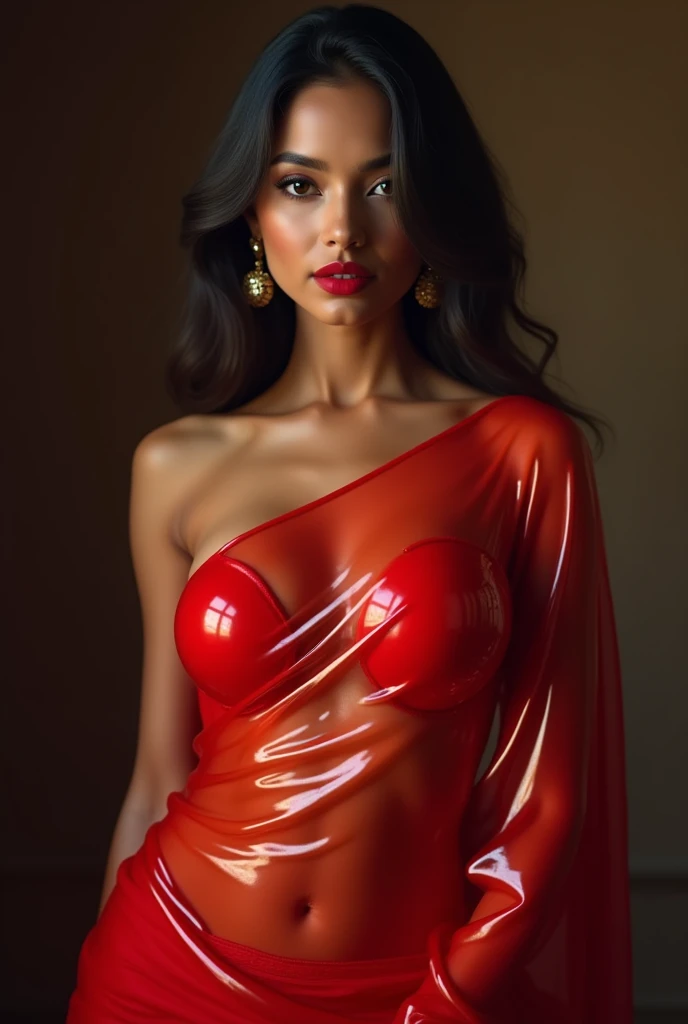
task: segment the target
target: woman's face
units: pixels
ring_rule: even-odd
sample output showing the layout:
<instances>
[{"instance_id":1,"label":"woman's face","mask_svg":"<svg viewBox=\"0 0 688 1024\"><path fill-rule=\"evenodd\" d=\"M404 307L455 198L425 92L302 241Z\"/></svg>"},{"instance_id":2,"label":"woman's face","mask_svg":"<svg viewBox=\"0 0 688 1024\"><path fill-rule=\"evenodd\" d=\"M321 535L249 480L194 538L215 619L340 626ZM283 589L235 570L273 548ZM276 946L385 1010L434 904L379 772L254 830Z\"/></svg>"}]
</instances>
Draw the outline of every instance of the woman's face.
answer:
<instances>
[{"instance_id":1,"label":"woman's face","mask_svg":"<svg viewBox=\"0 0 688 1024\"><path fill-rule=\"evenodd\" d=\"M317 84L305 88L295 97L276 134L270 164L252 209L245 214L253 235L264 241L266 268L279 286L304 310L323 323L348 325L370 321L391 308L411 288L424 264L396 219L391 196L394 188L389 167L391 113L386 99L376 88L361 80L338 86ZM374 276L363 289L347 295L333 294L320 287L313 275L322 267L335 261L360 263ZM320 164L316 167L295 163L294 153ZM361 166L376 160L375 166L361 170Z\"/></svg>"}]
</instances>

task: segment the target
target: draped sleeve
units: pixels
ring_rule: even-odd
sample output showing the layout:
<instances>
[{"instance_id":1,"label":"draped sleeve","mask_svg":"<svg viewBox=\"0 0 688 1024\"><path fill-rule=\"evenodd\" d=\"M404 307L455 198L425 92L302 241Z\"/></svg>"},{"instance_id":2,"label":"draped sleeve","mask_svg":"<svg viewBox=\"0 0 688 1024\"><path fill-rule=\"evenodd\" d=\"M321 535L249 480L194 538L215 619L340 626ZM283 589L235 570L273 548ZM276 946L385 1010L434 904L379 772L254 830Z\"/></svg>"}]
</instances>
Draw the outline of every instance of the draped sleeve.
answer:
<instances>
[{"instance_id":1,"label":"draped sleeve","mask_svg":"<svg viewBox=\"0 0 688 1024\"><path fill-rule=\"evenodd\" d=\"M462 827L462 851L470 916L466 921L439 924L430 937L430 970L419 990L399 1008L394 1024L417 1024L452 1021L464 1024L583 1024L628 1024L631 1019L629 930L627 889L625 768L619 662L600 512L590 450L579 428L559 410L547 409L520 431L508 454L518 495L509 573L514 608L513 629L503 668L498 741L490 763L474 787Z\"/></svg>"}]
</instances>

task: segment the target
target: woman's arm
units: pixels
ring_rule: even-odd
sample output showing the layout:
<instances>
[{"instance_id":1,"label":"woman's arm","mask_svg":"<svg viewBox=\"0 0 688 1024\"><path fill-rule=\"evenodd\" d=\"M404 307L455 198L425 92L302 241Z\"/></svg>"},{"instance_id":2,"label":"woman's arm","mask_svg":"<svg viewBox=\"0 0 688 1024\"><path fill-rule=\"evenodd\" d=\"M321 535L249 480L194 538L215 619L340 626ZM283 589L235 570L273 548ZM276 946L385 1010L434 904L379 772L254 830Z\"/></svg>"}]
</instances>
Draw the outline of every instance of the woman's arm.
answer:
<instances>
[{"instance_id":1,"label":"woman's arm","mask_svg":"<svg viewBox=\"0 0 688 1024\"><path fill-rule=\"evenodd\" d=\"M504 664L505 687L500 708L500 736L491 764L475 787L462 836L467 878L477 896L470 921L435 933L430 973L419 991L402 1006L396 1020L408 1024L447 1021L476 1024L492 1020L495 1005L508 997L515 970L525 965L549 935L569 894L569 874L585 822L591 750L598 696L601 642L609 647L615 638L600 631L600 597L606 566L590 450L577 426L554 410L525 427L511 455L517 462L522 514L510 569L514 606L513 634ZM509 1020L533 1019L526 1007L512 1007Z\"/></svg>"},{"instance_id":2,"label":"woman's arm","mask_svg":"<svg viewBox=\"0 0 688 1024\"><path fill-rule=\"evenodd\" d=\"M180 468L174 432L175 424L157 428L139 442L132 460L129 527L132 561L139 595L143 628L143 663L137 747L132 774L112 838L99 909L99 914L114 886L120 862L138 850L150 825L164 816L169 793L182 789L197 760L192 749L192 740L201 727L195 689L179 660L174 643L173 624L175 608L188 576L191 559L175 539L177 518L184 491L184 474Z\"/></svg>"}]
</instances>

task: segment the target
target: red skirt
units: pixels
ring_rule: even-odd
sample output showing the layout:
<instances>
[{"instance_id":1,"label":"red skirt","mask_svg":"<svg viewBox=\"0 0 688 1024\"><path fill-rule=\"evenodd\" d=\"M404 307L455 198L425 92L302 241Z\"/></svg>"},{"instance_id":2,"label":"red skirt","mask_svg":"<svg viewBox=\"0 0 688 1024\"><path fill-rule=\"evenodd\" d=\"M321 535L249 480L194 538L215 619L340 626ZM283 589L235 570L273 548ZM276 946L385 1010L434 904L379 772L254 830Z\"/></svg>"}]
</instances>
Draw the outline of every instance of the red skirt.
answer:
<instances>
[{"instance_id":1,"label":"red skirt","mask_svg":"<svg viewBox=\"0 0 688 1024\"><path fill-rule=\"evenodd\" d=\"M164 865L154 824L148 831L140 851L120 863L115 886L99 918L84 941L78 962L76 987L70 1000L66 1024L141 1024L159 1020L175 1024L344 1024L391 1024L400 1003L419 987L428 971L428 953L360 961L316 961L275 956L219 937L209 932L185 900Z\"/></svg>"}]
</instances>

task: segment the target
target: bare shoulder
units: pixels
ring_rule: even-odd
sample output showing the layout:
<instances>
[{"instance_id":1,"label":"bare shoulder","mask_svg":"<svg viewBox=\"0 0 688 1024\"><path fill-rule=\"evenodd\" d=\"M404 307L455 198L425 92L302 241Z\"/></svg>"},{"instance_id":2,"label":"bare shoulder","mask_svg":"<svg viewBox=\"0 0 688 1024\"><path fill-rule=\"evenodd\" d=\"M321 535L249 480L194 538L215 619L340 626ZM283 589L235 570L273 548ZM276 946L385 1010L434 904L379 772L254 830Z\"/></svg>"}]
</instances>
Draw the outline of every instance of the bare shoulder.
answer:
<instances>
[{"instance_id":1,"label":"bare shoulder","mask_svg":"<svg viewBox=\"0 0 688 1024\"><path fill-rule=\"evenodd\" d=\"M150 470L163 473L167 470L174 469L184 457L200 450L213 443L213 437L217 432L207 417L200 415L188 415L163 424L153 429L141 438L134 451L134 459Z\"/></svg>"},{"instance_id":2,"label":"bare shoulder","mask_svg":"<svg viewBox=\"0 0 688 1024\"><path fill-rule=\"evenodd\" d=\"M188 501L198 485L218 463L225 460L245 439L250 425L245 417L231 415L191 414L160 425L143 436L135 447L132 460L132 504L138 506L144 505L158 520L166 522L173 538L180 547L186 550L181 531L181 526Z\"/></svg>"},{"instance_id":3,"label":"bare shoulder","mask_svg":"<svg viewBox=\"0 0 688 1024\"><path fill-rule=\"evenodd\" d=\"M256 431L251 417L239 414L192 414L169 422L155 428L141 438L134 452L134 462L139 464L149 473L176 478L187 470L199 469L218 458L223 458L242 445Z\"/></svg>"}]
</instances>

